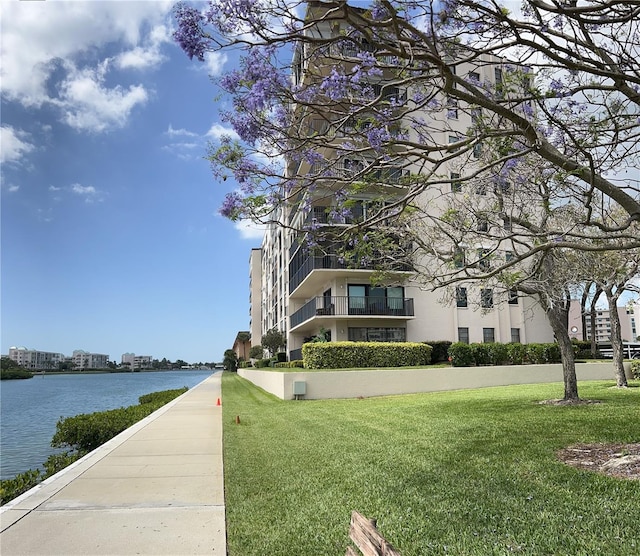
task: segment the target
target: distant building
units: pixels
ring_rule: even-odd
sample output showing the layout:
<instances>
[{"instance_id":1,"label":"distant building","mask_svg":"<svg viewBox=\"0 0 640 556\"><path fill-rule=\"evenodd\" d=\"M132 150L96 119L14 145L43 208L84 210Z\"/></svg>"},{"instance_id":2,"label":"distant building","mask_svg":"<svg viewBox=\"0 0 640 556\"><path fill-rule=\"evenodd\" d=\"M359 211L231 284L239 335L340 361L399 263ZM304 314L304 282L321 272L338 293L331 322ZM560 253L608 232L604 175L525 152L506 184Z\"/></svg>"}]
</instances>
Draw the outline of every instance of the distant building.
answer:
<instances>
[{"instance_id":1,"label":"distant building","mask_svg":"<svg viewBox=\"0 0 640 556\"><path fill-rule=\"evenodd\" d=\"M11 347L9 350L9 358L26 369L33 370L52 370L57 369L59 364L65 360L65 356L61 353L41 351L29 349L25 347Z\"/></svg>"},{"instance_id":2,"label":"distant building","mask_svg":"<svg viewBox=\"0 0 640 556\"><path fill-rule=\"evenodd\" d=\"M83 350L74 350L73 354L71 359L74 365L74 370L93 369L103 369L108 367L109 356L105 354L90 353Z\"/></svg>"},{"instance_id":3,"label":"distant building","mask_svg":"<svg viewBox=\"0 0 640 556\"><path fill-rule=\"evenodd\" d=\"M152 364L152 356L148 355L136 355L133 353L124 353L121 358L121 364L129 366L133 370L135 370L151 368Z\"/></svg>"},{"instance_id":4,"label":"distant building","mask_svg":"<svg viewBox=\"0 0 640 556\"><path fill-rule=\"evenodd\" d=\"M250 336L250 332L245 331L238 332L232 348L239 360L245 360L245 361L249 359L249 353L251 346Z\"/></svg>"},{"instance_id":5,"label":"distant building","mask_svg":"<svg viewBox=\"0 0 640 556\"><path fill-rule=\"evenodd\" d=\"M640 299L625 306L618 306L617 309L621 327L622 340L626 342L636 342L640 333L638 317L640 314ZM586 314L584 325L583 324L580 301L578 300L572 300L569 316L569 331L570 337L580 340L584 338L590 340L592 336L590 315ZM608 343L611 339L611 324L610 311L607 309L599 309L596 311L595 334L595 340L599 343ZM583 336L583 327L586 333Z\"/></svg>"},{"instance_id":6,"label":"distant building","mask_svg":"<svg viewBox=\"0 0 640 556\"><path fill-rule=\"evenodd\" d=\"M261 290L262 276L262 250L259 248L253 248L251 252L249 263L249 281L250 287L249 291L250 319L250 340L251 346L256 346L261 344L262 332L262 295Z\"/></svg>"}]
</instances>

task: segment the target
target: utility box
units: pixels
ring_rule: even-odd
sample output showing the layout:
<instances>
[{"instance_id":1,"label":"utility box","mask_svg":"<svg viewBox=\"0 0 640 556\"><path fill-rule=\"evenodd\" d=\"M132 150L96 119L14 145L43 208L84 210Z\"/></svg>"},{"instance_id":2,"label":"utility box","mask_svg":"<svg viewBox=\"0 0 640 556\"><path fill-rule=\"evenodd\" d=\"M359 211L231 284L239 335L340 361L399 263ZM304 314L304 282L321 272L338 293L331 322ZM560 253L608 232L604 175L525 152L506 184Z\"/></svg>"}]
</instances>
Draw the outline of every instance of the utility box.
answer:
<instances>
[{"instance_id":1,"label":"utility box","mask_svg":"<svg viewBox=\"0 0 640 556\"><path fill-rule=\"evenodd\" d=\"M306 395L306 382L302 381L296 381L294 382L293 383L293 391L294 399L298 399L301 397Z\"/></svg>"}]
</instances>

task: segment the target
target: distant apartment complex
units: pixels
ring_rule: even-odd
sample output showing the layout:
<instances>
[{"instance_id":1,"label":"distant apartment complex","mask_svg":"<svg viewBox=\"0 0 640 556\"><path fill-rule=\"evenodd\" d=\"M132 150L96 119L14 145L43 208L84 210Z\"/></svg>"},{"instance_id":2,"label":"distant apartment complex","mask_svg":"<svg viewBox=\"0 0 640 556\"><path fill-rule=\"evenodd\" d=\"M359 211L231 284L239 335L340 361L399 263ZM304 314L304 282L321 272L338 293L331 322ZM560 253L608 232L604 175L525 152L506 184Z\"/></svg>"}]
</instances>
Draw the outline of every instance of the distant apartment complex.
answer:
<instances>
[{"instance_id":1,"label":"distant apartment complex","mask_svg":"<svg viewBox=\"0 0 640 556\"><path fill-rule=\"evenodd\" d=\"M69 362L73 364L73 368L77 370L92 369L102 369L108 367L109 355L92 353L81 350L75 350L70 358L61 353L50 352L28 349L24 347L11 347L8 356L19 365L30 370L53 370L58 369L61 363Z\"/></svg>"},{"instance_id":2,"label":"distant apartment complex","mask_svg":"<svg viewBox=\"0 0 640 556\"><path fill-rule=\"evenodd\" d=\"M135 370L151 368L152 364L152 356L146 355L136 355L133 353L126 353L121 356L121 364L130 367L131 370Z\"/></svg>"},{"instance_id":3,"label":"distant apartment complex","mask_svg":"<svg viewBox=\"0 0 640 556\"><path fill-rule=\"evenodd\" d=\"M24 347L10 347L8 356L19 365L30 370L38 370L57 369L60 363L65 362L65 357L62 353L50 352L35 350Z\"/></svg>"},{"instance_id":4,"label":"distant apartment complex","mask_svg":"<svg viewBox=\"0 0 640 556\"><path fill-rule=\"evenodd\" d=\"M617 309L621 327L621 334L623 342L635 342L639 341L640 331L639 319L640 313L640 298L625 306L618 306ZM584 323L579 301L575 300L571 305L569 317L569 332L571 337L580 340L584 337L588 340L592 339L591 320L589 314L585 315ZM596 311L595 334L595 340L599 343L608 343L611 339L611 322L610 311L605 309L599 309ZM582 334L584 330L587 334Z\"/></svg>"},{"instance_id":5,"label":"distant apartment complex","mask_svg":"<svg viewBox=\"0 0 640 556\"><path fill-rule=\"evenodd\" d=\"M104 354L89 353L83 350L75 350L71 358L74 365L74 369L78 370L87 369L102 369L107 368L109 359L108 355Z\"/></svg>"},{"instance_id":6,"label":"distant apartment complex","mask_svg":"<svg viewBox=\"0 0 640 556\"><path fill-rule=\"evenodd\" d=\"M379 201L381 188L388 193L388 201L395 200L394 186L409 171L419 173L417 168L387 166L378 170L376 192L361 187L350 198L351 213L341 221L327 216L338 211L336 198L340 185L362 173L369 163L364 160L343 160L333 168L337 174L324 174L305 160L287 160L287 172L293 176L314 176L316 187L307 189L301 188L293 202L277 209L273 223L266 230L260 251L252 250L250 265L251 342L274 327L286 334L289 359L300 359L302 345L321 332L329 341L426 341L445 340L467 342L548 342L554 339L544 313L534 299L525 295L479 288L471 282L458 285L449 305L441 303L442 294L426 291L402 263L387 273L384 286L374 285L372 278L378 270L369 264L345 260L337 250L338 245L329 243L313 246L306 240L304 230L315 229L338 230L362 221ZM433 131L445 142L454 142L465 136L475 114L470 110L452 110L450 105L443 105L442 113L433 122ZM501 77L503 60L491 56L476 63L464 62L455 66L458 74L467 73L479 82L498 81ZM306 45L298 45L294 58L294 82L301 87L308 83L307 65L314 63L313 56L304 51ZM317 114L309 116L301 108L299 127L308 126L309 134L325 133L333 124L330 113L322 120ZM451 191L436 190L423 193L422 204L431 210L444 212L445 206L438 201L447 195L464 193L451 182ZM308 33L323 37L338 36L345 31L338 20L320 22L308 28ZM386 83L383 72L371 86L385 92L394 98L406 98L406 92ZM332 134L333 143L319 153L324 160L338 160L339 130ZM466 191L472 202L490 205L489 194L471 190ZM474 254L487 246L474 244L460 247ZM309 9L324 9L321 2L309 2ZM432 113L424 111L424 118L433 118ZM257 319L262 323L258 332Z\"/></svg>"}]
</instances>

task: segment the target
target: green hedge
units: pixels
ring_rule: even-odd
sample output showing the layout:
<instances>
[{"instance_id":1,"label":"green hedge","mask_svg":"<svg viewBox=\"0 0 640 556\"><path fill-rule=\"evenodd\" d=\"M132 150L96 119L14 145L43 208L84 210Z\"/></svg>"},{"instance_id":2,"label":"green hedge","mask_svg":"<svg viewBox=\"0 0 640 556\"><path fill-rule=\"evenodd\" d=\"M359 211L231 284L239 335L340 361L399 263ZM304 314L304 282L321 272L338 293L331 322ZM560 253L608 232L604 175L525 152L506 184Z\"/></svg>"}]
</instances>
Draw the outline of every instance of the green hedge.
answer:
<instances>
[{"instance_id":1,"label":"green hedge","mask_svg":"<svg viewBox=\"0 0 640 556\"><path fill-rule=\"evenodd\" d=\"M449 349L449 359L454 367L496 365L506 364L517 365L525 363L538 364L561 362L559 346L555 343L546 343L542 344L536 343L528 344L510 343L506 344L498 343L475 343L469 344L458 342L451 345Z\"/></svg>"},{"instance_id":2,"label":"green hedge","mask_svg":"<svg viewBox=\"0 0 640 556\"><path fill-rule=\"evenodd\" d=\"M442 340L436 341L428 341L423 343L432 346L431 359L431 363L435 363L444 362L448 361L449 354L448 352L449 348L452 344L452 341Z\"/></svg>"},{"instance_id":3,"label":"green hedge","mask_svg":"<svg viewBox=\"0 0 640 556\"><path fill-rule=\"evenodd\" d=\"M302 347L304 367L308 369L329 369L352 368L385 367L418 366L430 364L432 347L421 343L399 342L344 342L306 343Z\"/></svg>"},{"instance_id":4,"label":"green hedge","mask_svg":"<svg viewBox=\"0 0 640 556\"><path fill-rule=\"evenodd\" d=\"M635 359L631 363L631 368L630 366L632 376L636 379L640 379L640 360Z\"/></svg>"},{"instance_id":5,"label":"green hedge","mask_svg":"<svg viewBox=\"0 0 640 556\"><path fill-rule=\"evenodd\" d=\"M304 368L304 361L302 360L291 360L293 361L275 363L273 368Z\"/></svg>"}]
</instances>

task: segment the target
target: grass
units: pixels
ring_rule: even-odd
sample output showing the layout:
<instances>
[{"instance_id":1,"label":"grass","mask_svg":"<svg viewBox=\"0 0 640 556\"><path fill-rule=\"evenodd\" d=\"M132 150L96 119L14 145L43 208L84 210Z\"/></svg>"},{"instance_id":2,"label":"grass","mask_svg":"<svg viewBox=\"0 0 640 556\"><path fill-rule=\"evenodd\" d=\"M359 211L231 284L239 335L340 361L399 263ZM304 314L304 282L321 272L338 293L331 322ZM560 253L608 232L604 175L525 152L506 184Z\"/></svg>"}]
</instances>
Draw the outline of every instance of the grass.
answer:
<instances>
[{"instance_id":1,"label":"grass","mask_svg":"<svg viewBox=\"0 0 640 556\"><path fill-rule=\"evenodd\" d=\"M574 407L539 405L539 400L561 397L562 385L532 385L363 399L293 402L279 400L232 373L223 374L224 461L228 543L230 556L343 555L348 544L349 515L354 508L370 518L377 518L379 531L405 556L432 554L466 555L516 554L621 555L639 554L640 482L614 479L568 467L555 460L554 451L577 442L638 442L640 388L614 389L611 381L580 383L581 397L604 402Z\"/></svg>"}]
</instances>

